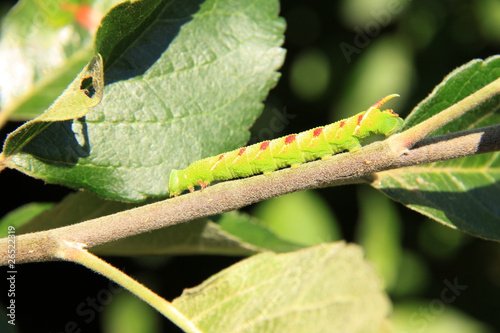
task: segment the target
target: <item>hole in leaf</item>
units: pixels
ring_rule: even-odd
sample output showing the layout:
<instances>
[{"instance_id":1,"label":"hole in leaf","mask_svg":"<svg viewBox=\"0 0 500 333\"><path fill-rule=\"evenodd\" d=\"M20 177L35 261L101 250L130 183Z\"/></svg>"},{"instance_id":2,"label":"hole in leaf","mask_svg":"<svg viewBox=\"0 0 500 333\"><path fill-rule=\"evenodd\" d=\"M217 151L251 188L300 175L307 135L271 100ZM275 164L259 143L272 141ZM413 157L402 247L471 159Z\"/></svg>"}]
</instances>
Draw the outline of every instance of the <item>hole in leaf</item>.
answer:
<instances>
[{"instance_id":1,"label":"hole in leaf","mask_svg":"<svg viewBox=\"0 0 500 333\"><path fill-rule=\"evenodd\" d=\"M92 97L95 93L96 92L92 84L92 77L88 77L84 79L83 79L80 86L80 89L83 90L86 95L90 98L92 98Z\"/></svg>"}]
</instances>

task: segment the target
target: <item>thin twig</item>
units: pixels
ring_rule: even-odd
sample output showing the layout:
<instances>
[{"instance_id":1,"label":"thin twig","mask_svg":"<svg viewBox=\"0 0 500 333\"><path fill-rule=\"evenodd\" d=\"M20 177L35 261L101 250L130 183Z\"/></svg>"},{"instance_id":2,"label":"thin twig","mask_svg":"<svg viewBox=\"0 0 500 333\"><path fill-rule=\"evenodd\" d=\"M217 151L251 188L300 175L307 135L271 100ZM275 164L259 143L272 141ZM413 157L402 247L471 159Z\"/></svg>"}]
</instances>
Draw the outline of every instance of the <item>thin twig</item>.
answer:
<instances>
[{"instance_id":1,"label":"thin twig","mask_svg":"<svg viewBox=\"0 0 500 333\"><path fill-rule=\"evenodd\" d=\"M500 90L500 78L497 79L463 99L444 110L407 130L399 134L394 135L387 139L387 143L391 146L396 153L402 154L412 147L418 142L428 135L441 128L450 122L458 118L499 94Z\"/></svg>"},{"instance_id":2,"label":"thin twig","mask_svg":"<svg viewBox=\"0 0 500 333\"><path fill-rule=\"evenodd\" d=\"M62 260L78 263L106 277L122 286L150 305L186 332L191 333L201 333L201 331L187 318L180 312L169 302L158 295L145 286L113 266L92 254L88 252L83 244L64 241L58 249L56 256Z\"/></svg>"}]
</instances>

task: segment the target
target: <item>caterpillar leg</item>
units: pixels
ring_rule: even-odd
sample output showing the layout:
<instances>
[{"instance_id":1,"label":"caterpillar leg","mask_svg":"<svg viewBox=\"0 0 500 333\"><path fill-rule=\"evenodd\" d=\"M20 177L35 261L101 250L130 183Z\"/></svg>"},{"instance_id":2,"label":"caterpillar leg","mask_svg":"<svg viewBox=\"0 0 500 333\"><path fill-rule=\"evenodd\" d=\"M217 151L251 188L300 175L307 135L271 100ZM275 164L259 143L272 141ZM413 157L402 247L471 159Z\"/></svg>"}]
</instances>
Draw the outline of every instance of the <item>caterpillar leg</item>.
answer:
<instances>
[{"instance_id":1,"label":"caterpillar leg","mask_svg":"<svg viewBox=\"0 0 500 333\"><path fill-rule=\"evenodd\" d=\"M203 189L207 187L209 183L208 182L204 182L204 181L200 179L199 181L198 179L198 184L200 185L201 189Z\"/></svg>"},{"instance_id":2,"label":"caterpillar leg","mask_svg":"<svg viewBox=\"0 0 500 333\"><path fill-rule=\"evenodd\" d=\"M352 138L348 140L344 143L344 150L349 150L347 151L352 152L356 151L362 147L359 140L356 138Z\"/></svg>"}]
</instances>

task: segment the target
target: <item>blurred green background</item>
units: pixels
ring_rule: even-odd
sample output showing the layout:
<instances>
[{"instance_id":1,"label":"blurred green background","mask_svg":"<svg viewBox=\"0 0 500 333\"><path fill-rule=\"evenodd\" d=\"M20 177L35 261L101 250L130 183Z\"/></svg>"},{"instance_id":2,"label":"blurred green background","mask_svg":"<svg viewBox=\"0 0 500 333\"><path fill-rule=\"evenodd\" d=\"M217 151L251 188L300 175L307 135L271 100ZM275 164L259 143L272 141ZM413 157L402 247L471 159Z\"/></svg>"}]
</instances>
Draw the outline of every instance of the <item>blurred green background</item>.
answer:
<instances>
[{"instance_id":1,"label":"blurred green background","mask_svg":"<svg viewBox=\"0 0 500 333\"><path fill-rule=\"evenodd\" d=\"M280 82L267 99L265 112L252 129L251 143L291 133L296 133L346 117L366 109L380 98L391 93L399 93L401 97L390 101L390 107L404 117L453 69L475 58L485 58L500 52L500 1L496 0L379 0L309 1L290 0L282 2L282 14L288 25L285 44L287 55ZM443 226L394 202L367 186L349 186L296 193L264 202L245 209L286 239L309 245L342 239L362 245L383 278L385 288L394 303L394 322L395 332L500 332L500 244L471 237ZM68 320L78 319L75 309L90 296L96 297L110 286L108 281L81 267L68 268L69 264L45 263L41 265L24 265L19 267L19 289L32 304L18 314L19 328L24 332L32 331L32 324L50 318L51 326L64 331ZM194 286L216 272L240 259L211 256L139 259L107 258L111 263L135 276L162 295L171 299L179 295L183 288ZM125 292L110 295L118 300L94 312L97 317L79 324L83 332L178 332L177 328ZM2 184L16 184L10 203L2 208L2 216L19 205L33 201L59 201L70 190L47 184L8 170L0 174ZM20 123L11 123L1 131L2 139ZM4 15L12 2L3 2L0 6L0 14ZM121 311L126 311L129 324L124 319ZM62 294L66 304L59 304Z\"/></svg>"}]
</instances>

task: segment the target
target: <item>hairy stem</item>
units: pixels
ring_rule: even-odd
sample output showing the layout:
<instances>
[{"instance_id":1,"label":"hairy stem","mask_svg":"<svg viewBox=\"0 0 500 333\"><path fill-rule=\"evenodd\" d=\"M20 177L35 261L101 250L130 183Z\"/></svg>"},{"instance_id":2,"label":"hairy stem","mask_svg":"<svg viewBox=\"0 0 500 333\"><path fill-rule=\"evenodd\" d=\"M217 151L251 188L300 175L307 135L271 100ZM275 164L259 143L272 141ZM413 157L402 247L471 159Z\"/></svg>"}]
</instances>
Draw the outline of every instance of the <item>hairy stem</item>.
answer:
<instances>
[{"instance_id":1,"label":"hairy stem","mask_svg":"<svg viewBox=\"0 0 500 333\"><path fill-rule=\"evenodd\" d=\"M55 246L49 246L65 241L81 243L87 247L91 247L127 237L200 218L218 214L233 210L267 199L292 192L306 189L347 184L365 181L376 172L408 166L445 160L500 150L500 125L468 131L423 140L416 146L403 155L396 154L384 141L376 142L353 153L335 155L326 160L321 160L304 164L297 168L282 169L269 175L261 175L248 178L219 183L202 190L148 205L64 227L20 236L16 237L17 248L16 263L55 260L60 260L54 253ZM7 239L0 239L0 265L7 265Z\"/></svg>"},{"instance_id":2,"label":"hairy stem","mask_svg":"<svg viewBox=\"0 0 500 333\"><path fill-rule=\"evenodd\" d=\"M78 263L106 277L122 286L150 305L186 332L191 333L200 333L201 331L195 327L192 323L169 302L162 298L140 283L127 275L108 263L88 252L83 244L63 241L56 254L57 258L67 261Z\"/></svg>"}]
</instances>

